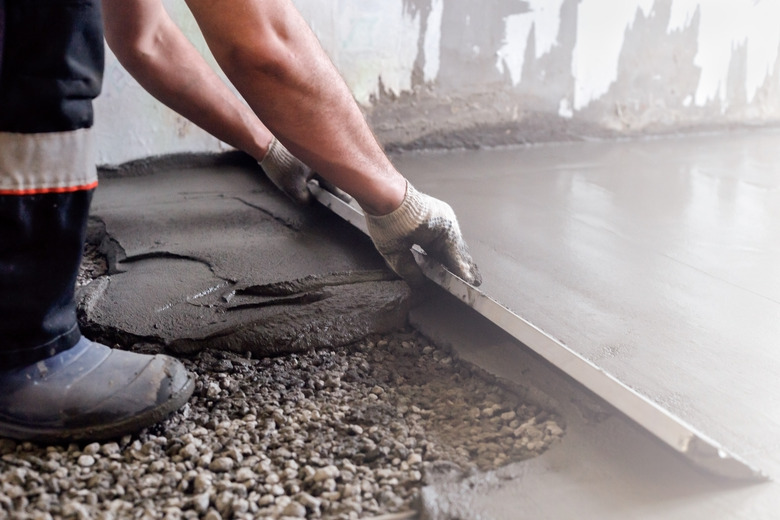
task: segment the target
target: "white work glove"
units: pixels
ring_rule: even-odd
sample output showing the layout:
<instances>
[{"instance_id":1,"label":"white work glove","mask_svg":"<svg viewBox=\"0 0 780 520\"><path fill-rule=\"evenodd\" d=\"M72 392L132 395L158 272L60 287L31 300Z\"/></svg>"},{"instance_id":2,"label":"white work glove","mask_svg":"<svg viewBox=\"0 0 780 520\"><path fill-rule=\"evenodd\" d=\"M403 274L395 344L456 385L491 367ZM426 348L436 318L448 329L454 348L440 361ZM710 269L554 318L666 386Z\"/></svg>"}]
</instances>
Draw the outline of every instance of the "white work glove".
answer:
<instances>
[{"instance_id":1,"label":"white work glove","mask_svg":"<svg viewBox=\"0 0 780 520\"><path fill-rule=\"evenodd\" d=\"M438 261L454 274L473 285L480 285L482 280L479 272L469 253L460 231L456 217L451 207L446 203L417 191L411 184L407 182L407 191L401 206L387 215L377 216L365 214L369 233L377 249L382 255L390 267L410 284L420 284L425 278L409 249L416 244L434 259Z\"/></svg>"},{"instance_id":2,"label":"white work glove","mask_svg":"<svg viewBox=\"0 0 780 520\"><path fill-rule=\"evenodd\" d=\"M321 187L329 191L346 202L351 200L350 196L322 178L287 150L285 146L274 137L264 158L259 164L273 184L298 204L305 205L311 203L312 197L307 185L312 178L317 179Z\"/></svg>"}]
</instances>

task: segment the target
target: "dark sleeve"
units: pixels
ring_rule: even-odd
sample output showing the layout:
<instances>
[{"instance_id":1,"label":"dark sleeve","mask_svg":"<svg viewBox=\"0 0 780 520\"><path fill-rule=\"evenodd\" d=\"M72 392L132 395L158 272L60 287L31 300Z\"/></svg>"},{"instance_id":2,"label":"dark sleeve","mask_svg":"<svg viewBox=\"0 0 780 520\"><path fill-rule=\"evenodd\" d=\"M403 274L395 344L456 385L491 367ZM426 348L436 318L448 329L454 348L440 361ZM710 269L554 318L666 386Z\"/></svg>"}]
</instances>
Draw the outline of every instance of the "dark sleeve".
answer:
<instances>
[{"instance_id":1,"label":"dark sleeve","mask_svg":"<svg viewBox=\"0 0 780 520\"><path fill-rule=\"evenodd\" d=\"M0 0L0 77L2 77L3 50L3 45L5 38L5 4L4 0Z\"/></svg>"},{"instance_id":2,"label":"dark sleeve","mask_svg":"<svg viewBox=\"0 0 780 520\"><path fill-rule=\"evenodd\" d=\"M100 93L104 60L104 48L100 0L0 0L5 25L2 35L3 44L0 74L0 131L26 133L67 131L90 127L93 122L92 100Z\"/></svg>"}]
</instances>

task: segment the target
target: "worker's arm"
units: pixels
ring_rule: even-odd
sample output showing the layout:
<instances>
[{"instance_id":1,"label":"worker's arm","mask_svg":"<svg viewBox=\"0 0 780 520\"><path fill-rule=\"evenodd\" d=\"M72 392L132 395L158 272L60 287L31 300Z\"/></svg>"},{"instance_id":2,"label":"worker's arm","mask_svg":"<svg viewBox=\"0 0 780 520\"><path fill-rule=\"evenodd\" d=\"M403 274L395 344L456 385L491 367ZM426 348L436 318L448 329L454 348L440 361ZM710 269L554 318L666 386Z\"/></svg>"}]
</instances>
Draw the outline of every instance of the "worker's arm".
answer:
<instances>
[{"instance_id":1,"label":"worker's arm","mask_svg":"<svg viewBox=\"0 0 780 520\"><path fill-rule=\"evenodd\" d=\"M162 102L219 139L253 156L276 186L298 203L308 203L311 197L306 183L315 175L308 167L290 153L273 136L247 105L239 100L211 68L171 19L159 0L103 0L103 13L107 42L122 64L144 88ZM337 196L345 196L332 187Z\"/></svg>"},{"instance_id":2,"label":"worker's arm","mask_svg":"<svg viewBox=\"0 0 780 520\"><path fill-rule=\"evenodd\" d=\"M160 0L103 0L103 12L106 41L121 63L147 91L168 106L219 139L250 154L258 160L263 159L273 138L271 133L245 104L239 100L209 66L170 18Z\"/></svg>"},{"instance_id":3,"label":"worker's arm","mask_svg":"<svg viewBox=\"0 0 780 520\"><path fill-rule=\"evenodd\" d=\"M239 100L211 68L171 19L159 0L103 0L103 13L107 42L121 63L142 86L159 100L217 138L251 155L259 161L264 171L274 184L297 202L306 203L311 197L306 183L314 175L310 169L286 150L273 136L246 104Z\"/></svg>"},{"instance_id":4,"label":"worker's arm","mask_svg":"<svg viewBox=\"0 0 780 520\"><path fill-rule=\"evenodd\" d=\"M415 243L467 281L479 284L480 277L460 233L454 213L445 203L416 192L390 162L370 130L350 91L326 55L309 27L289 0L186 0L219 64L253 110L292 152L326 179L353 196L369 215L369 230L376 246L394 270L412 282L422 277L408 248Z\"/></svg>"},{"instance_id":5,"label":"worker's arm","mask_svg":"<svg viewBox=\"0 0 780 520\"><path fill-rule=\"evenodd\" d=\"M222 69L254 111L288 149L324 177L354 196L364 209L373 214L387 213L400 205L405 192L405 180L394 168L374 138L349 90L321 48L316 38L289 0L186 0L205 38Z\"/></svg>"}]
</instances>

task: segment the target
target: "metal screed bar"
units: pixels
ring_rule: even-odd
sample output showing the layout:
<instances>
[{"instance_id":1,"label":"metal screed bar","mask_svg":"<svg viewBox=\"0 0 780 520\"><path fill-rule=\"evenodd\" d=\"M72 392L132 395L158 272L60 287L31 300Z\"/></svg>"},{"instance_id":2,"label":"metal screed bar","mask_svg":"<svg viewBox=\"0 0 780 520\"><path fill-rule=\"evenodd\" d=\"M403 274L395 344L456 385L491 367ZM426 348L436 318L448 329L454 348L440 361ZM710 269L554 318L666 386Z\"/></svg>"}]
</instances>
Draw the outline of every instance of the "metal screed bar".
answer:
<instances>
[{"instance_id":1,"label":"metal screed bar","mask_svg":"<svg viewBox=\"0 0 780 520\"><path fill-rule=\"evenodd\" d=\"M565 345L473 286L464 281L425 255L423 251L416 246L411 250L422 270L429 279L460 300L558 368L621 412L697 466L709 472L727 478L751 480L767 480L766 475L739 457L729 452L718 443L702 434L683 421L621 382ZM319 186L316 181L310 181L309 187L313 195L320 203L357 228L367 234L364 212L354 203L347 203Z\"/></svg>"}]
</instances>

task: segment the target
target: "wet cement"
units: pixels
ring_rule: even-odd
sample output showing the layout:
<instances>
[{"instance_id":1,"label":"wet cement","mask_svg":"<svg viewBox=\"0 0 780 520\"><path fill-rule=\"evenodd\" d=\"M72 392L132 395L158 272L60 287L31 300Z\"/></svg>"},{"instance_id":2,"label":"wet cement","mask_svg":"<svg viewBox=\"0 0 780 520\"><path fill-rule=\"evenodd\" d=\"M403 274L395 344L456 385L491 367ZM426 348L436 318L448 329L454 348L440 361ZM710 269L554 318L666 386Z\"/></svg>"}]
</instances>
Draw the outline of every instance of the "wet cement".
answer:
<instances>
[{"instance_id":1,"label":"wet cement","mask_svg":"<svg viewBox=\"0 0 780 520\"><path fill-rule=\"evenodd\" d=\"M780 353L775 345L780 334L780 171L780 134L771 131L617 143L579 143L501 150L401 157L397 162L417 187L452 203L484 278L483 290L625 383L776 478L780 473L776 438L780 438L780 404L777 381ZM702 475L619 414L608 413L593 421L575 405L562 407L567 420L567 442L549 454L499 478L483 475L484 487L472 482L447 485L429 496L430 518L517 518L518 511L528 511L531 518L775 518L780 506L778 484L738 485ZM492 362L505 377L523 380L536 371L519 362L512 373L513 354L498 354L486 345L471 348L481 365ZM450 323L464 321L447 312Z\"/></svg>"},{"instance_id":2,"label":"wet cement","mask_svg":"<svg viewBox=\"0 0 780 520\"><path fill-rule=\"evenodd\" d=\"M371 333L385 333L405 325L411 293L407 285L392 275L366 238L317 205L305 208L294 206L269 183L255 165L220 165L217 170L207 165L185 168L165 164L160 170L149 168L101 180L92 208L91 241L98 243L107 257L109 273L81 289L79 310L86 332L127 345L141 341L165 344L173 353L190 354L211 347L259 357L306 350L313 346L332 347L351 343Z\"/></svg>"},{"instance_id":3,"label":"wet cement","mask_svg":"<svg viewBox=\"0 0 780 520\"><path fill-rule=\"evenodd\" d=\"M646 519L651 520L774 519L780 504L780 495L776 482L759 484L723 479L702 471L651 436L644 430L506 334L446 293L425 306L413 309L410 319L411 324L444 348L452 349L462 360L478 365L489 373L513 386L520 395L554 409L566 420L566 438L539 457L492 471L475 473L464 479L450 479L433 483L421 491L421 518L427 520L463 519L472 520L488 518L496 520L571 518L601 520Z\"/></svg>"},{"instance_id":4,"label":"wet cement","mask_svg":"<svg viewBox=\"0 0 780 520\"><path fill-rule=\"evenodd\" d=\"M580 143L507 150L402 156L395 161L420 189L452 202L483 275L485 291L635 388L774 475L780 465L775 448L779 418L774 379L778 360L772 348L778 325L778 225L777 133L749 134L624 143ZM697 471L636 426L538 362L514 343L492 343L488 334L469 335L469 320L434 304L427 309L443 309L446 329L468 345L460 352L505 378L549 390L567 424L567 440L540 458L463 481L438 483L425 490L424 513L430 518L549 518L773 518L780 505L776 483L748 486L718 480ZM154 287L142 294L169 294L159 305L137 310L157 338L166 327L165 314L171 305L211 312L212 299L229 306L234 290L290 280L299 285L312 274L371 272L381 267L381 258L348 247L351 239L365 240L345 226L322 244L311 233L326 216L325 210L292 211L284 199L257 187L257 180L242 170L226 170L224 186L204 171L171 172L164 183L105 181L94 208L120 249L109 286L94 299L105 302L113 281L144 264L179 262L180 267L148 269L169 274L156 280L174 292ZM180 330L199 330L194 340L220 336L217 325L196 316ZM140 294L146 274L124 285L129 294ZM83 306L99 318L101 305L86 297ZM299 245L318 259L283 252ZM313 298L294 291L288 296L258 296L262 298ZM188 237L186 241L165 231L172 228ZM120 320L125 310L118 308L111 319ZM329 247L336 243L343 247L337 254Z\"/></svg>"}]
</instances>

